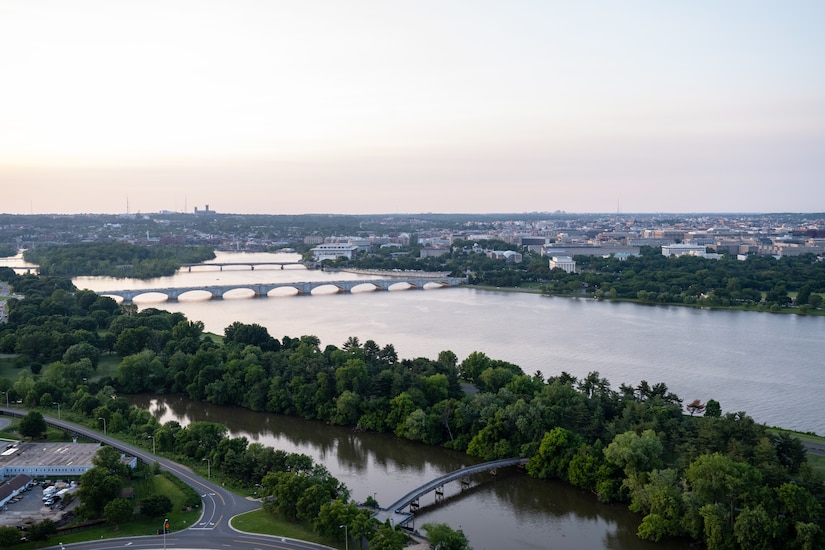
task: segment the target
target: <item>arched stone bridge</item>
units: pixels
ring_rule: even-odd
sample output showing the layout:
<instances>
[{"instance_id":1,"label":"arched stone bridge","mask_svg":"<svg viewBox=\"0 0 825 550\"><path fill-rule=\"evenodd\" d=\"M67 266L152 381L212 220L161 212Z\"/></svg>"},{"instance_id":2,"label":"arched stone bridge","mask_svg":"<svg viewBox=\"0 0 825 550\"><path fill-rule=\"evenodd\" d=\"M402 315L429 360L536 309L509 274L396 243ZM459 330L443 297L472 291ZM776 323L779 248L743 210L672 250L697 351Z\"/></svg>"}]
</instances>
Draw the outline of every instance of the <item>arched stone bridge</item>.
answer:
<instances>
[{"instance_id":1,"label":"arched stone bridge","mask_svg":"<svg viewBox=\"0 0 825 550\"><path fill-rule=\"evenodd\" d=\"M468 279L455 277L425 278L404 278L332 281L290 282L262 284L258 283L252 284L246 283L227 285L205 285L186 287L154 288L97 291L98 294L122 299L124 303L130 303L137 297L145 294L156 293L165 295L168 301L176 301L184 294L195 291L204 291L209 293L212 299L222 299L227 292L240 289L252 291L254 297L268 297L270 292L278 288L294 288L299 295L311 295L313 290L322 287L336 287L338 293L350 293L355 287L364 286L372 286L374 290L389 290L393 286L403 282L409 285L409 289L423 289L428 284L444 287L458 286L466 283Z\"/></svg>"}]
</instances>

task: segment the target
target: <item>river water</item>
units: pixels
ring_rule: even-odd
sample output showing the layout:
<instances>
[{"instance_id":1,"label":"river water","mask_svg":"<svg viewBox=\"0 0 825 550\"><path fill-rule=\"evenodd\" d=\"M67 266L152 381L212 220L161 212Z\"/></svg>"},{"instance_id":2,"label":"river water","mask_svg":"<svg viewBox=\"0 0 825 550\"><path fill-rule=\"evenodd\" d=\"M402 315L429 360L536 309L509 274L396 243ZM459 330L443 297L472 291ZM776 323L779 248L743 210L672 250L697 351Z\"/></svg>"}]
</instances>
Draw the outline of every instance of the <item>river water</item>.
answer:
<instances>
[{"instance_id":1,"label":"river water","mask_svg":"<svg viewBox=\"0 0 825 550\"><path fill-rule=\"evenodd\" d=\"M186 314L189 319L203 321L208 331L219 333L231 322L259 323L275 337L313 334L325 344L342 345L349 336L395 346L400 358L435 357L441 350L452 350L461 360L475 350L519 365L527 373L541 372L546 378L566 371L578 377L597 370L617 389L620 383L663 382L685 401L717 399L725 412L745 411L760 422L798 430L825 433L825 418L820 407L825 384L822 374L825 318L750 312L715 311L669 306L645 306L462 288L275 297L251 299L240 290L221 300L209 300L194 292L173 303L152 301L152 295L136 300L140 307L157 307ZM443 521L466 532L476 550L552 548L648 548L634 535L639 519L618 507L599 506L591 496L561 485L530 480L516 473L507 478L478 486L417 516L416 522ZM421 447L378 434L356 434L334 427L257 413L218 411L207 405L168 401L159 405L158 413L198 419L246 419L247 426L229 426L233 434L312 456L348 485L358 501L376 491L379 502L386 503L404 494L406 490L472 461L469 457L430 447ZM78 278L75 285L97 291L139 288L191 287L199 285L357 279L357 275L296 269L226 268L220 272L215 267L194 269L151 281ZM219 254L215 261L292 261L297 255L248 254Z\"/></svg>"}]
</instances>

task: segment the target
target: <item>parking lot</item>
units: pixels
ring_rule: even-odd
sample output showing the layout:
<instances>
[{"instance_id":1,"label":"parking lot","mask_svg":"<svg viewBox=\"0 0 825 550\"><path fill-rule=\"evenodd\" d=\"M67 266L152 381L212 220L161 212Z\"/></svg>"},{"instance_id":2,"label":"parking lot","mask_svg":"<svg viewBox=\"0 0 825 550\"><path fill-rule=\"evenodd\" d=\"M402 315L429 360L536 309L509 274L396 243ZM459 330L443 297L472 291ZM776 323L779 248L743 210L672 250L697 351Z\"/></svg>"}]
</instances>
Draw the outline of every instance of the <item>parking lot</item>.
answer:
<instances>
[{"instance_id":1,"label":"parking lot","mask_svg":"<svg viewBox=\"0 0 825 550\"><path fill-rule=\"evenodd\" d=\"M43 495L42 486L34 486L16 497L0 509L0 525L21 526L37 523L47 518L57 523L67 511L68 512L77 502L70 503L64 510L60 504L49 507L44 505L42 499Z\"/></svg>"}]
</instances>

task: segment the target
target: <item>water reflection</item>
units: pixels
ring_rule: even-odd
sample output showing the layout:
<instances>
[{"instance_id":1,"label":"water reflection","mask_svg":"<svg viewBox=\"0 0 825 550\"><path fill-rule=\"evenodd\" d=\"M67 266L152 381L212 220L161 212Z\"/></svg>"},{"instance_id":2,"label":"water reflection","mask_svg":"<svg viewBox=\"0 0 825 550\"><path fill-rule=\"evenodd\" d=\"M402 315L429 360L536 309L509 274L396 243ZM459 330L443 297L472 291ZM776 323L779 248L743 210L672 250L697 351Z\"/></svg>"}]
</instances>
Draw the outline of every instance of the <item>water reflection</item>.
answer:
<instances>
[{"instance_id":1,"label":"water reflection","mask_svg":"<svg viewBox=\"0 0 825 550\"><path fill-rule=\"evenodd\" d=\"M639 540L635 534L640 518L621 506L612 506L599 503L594 496L563 483L531 479L517 468L498 470L496 477L486 473L473 476L467 489L456 481L444 486L444 497L437 502L434 493L419 499L422 509L416 514L414 526L433 521L445 522L456 528L462 528L475 549L604 548L620 550L683 550L689 546L681 541L654 545ZM176 397L133 396L129 400L137 406L148 409L162 422L174 420L184 425L194 421L220 422L226 426L231 437L243 436L250 440L290 452L305 453L324 465L351 490L352 496L359 503L374 494L381 505L387 505L416 487L439 476L479 461L463 454L439 447L432 447L396 438L392 435L356 432L350 429L288 416L254 412L234 407L220 407Z\"/></svg>"}]
</instances>

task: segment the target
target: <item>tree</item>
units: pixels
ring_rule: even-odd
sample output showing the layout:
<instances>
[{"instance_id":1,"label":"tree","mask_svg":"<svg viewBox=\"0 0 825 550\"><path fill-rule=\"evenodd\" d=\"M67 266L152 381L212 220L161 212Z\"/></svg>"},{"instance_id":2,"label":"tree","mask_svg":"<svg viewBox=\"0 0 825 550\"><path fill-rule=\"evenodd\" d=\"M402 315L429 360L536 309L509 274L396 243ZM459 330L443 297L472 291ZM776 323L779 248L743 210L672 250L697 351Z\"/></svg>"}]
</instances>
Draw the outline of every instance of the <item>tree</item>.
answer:
<instances>
[{"instance_id":1,"label":"tree","mask_svg":"<svg viewBox=\"0 0 825 550\"><path fill-rule=\"evenodd\" d=\"M58 533L55 523L50 519L47 518L29 527L28 532L28 538L33 541L42 541L46 540L51 536Z\"/></svg>"},{"instance_id":2,"label":"tree","mask_svg":"<svg viewBox=\"0 0 825 550\"><path fill-rule=\"evenodd\" d=\"M47 425L43 416L39 411L32 411L20 420L20 432L22 436L34 438L42 436L47 431Z\"/></svg>"},{"instance_id":3,"label":"tree","mask_svg":"<svg viewBox=\"0 0 825 550\"><path fill-rule=\"evenodd\" d=\"M471 550L469 543L462 530L455 531L446 524L442 523L428 523L423 526L427 533L427 537L431 545L441 550Z\"/></svg>"},{"instance_id":4,"label":"tree","mask_svg":"<svg viewBox=\"0 0 825 550\"><path fill-rule=\"evenodd\" d=\"M142 500L140 504L141 513L146 516L152 518L158 518L163 516L172 510L173 506L171 500L165 495L160 494L150 496Z\"/></svg>"},{"instance_id":5,"label":"tree","mask_svg":"<svg viewBox=\"0 0 825 550\"><path fill-rule=\"evenodd\" d=\"M662 442L653 430L645 430L640 437L633 430L617 435L604 451L605 458L610 462L623 469L626 475L630 477L644 471L649 471L658 465L663 449Z\"/></svg>"},{"instance_id":6,"label":"tree","mask_svg":"<svg viewBox=\"0 0 825 550\"><path fill-rule=\"evenodd\" d=\"M702 413L705 409L706 405L702 404L699 399L695 399L694 401L687 405L687 409L691 416L693 416L698 413Z\"/></svg>"},{"instance_id":7,"label":"tree","mask_svg":"<svg viewBox=\"0 0 825 550\"><path fill-rule=\"evenodd\" d=\"M709 399L705 406L704 416L709 417L713 417L717 418L721 417L722 410L719 402L713 399Z\"/></svg>"},{"instance_id":8,"label":"tree","mask_svg":"<svg viewBox=\"0 0 825 550\"><path fill-rule=\"evenodd\" d=\"M133 504L126 499L122 498L117 498L104 505L104 516L107 522L115 524L115 530L119 529L119 524L128 522L132 518L133 512Z\"/></svg>"},{"instance_id":9,"label":"tree","mask_svg":"<svg viewBox=\"0 0 825 550\"><path fill-rule=\"evenodd\" d=\"M109 474L106 469L98 467L93 467L81 476L79 486L77 493L80 500L82 509L79 515L96 518L100 516L106 504L117 497L122 487L122 482L120 478L114 475Z\"/></svg>"},{"instance_id":10,"label":"tree","mask_svg":"<svg viewBox=\"0 0 825 550\"><path fill-rule=\"evenodd\" d=\"M15 527L9 526L0 526L0 547L7 548L19 543L21 538L21 531Z\"/></svg>"},{"instance_id":11,"label":"tree","mask_svg":"<svg viewBox=\"0 0 825 550\"><path fill-rule=\"evenodd\" d=\"M580 437L573 432L564 428L556 427L544 435L537 454L531 457L527 465L527 470L530 475L540 479L553 478L568 479L568 469L570 462L577 450L583 443Z\"/></svg>"}]
</instances>

